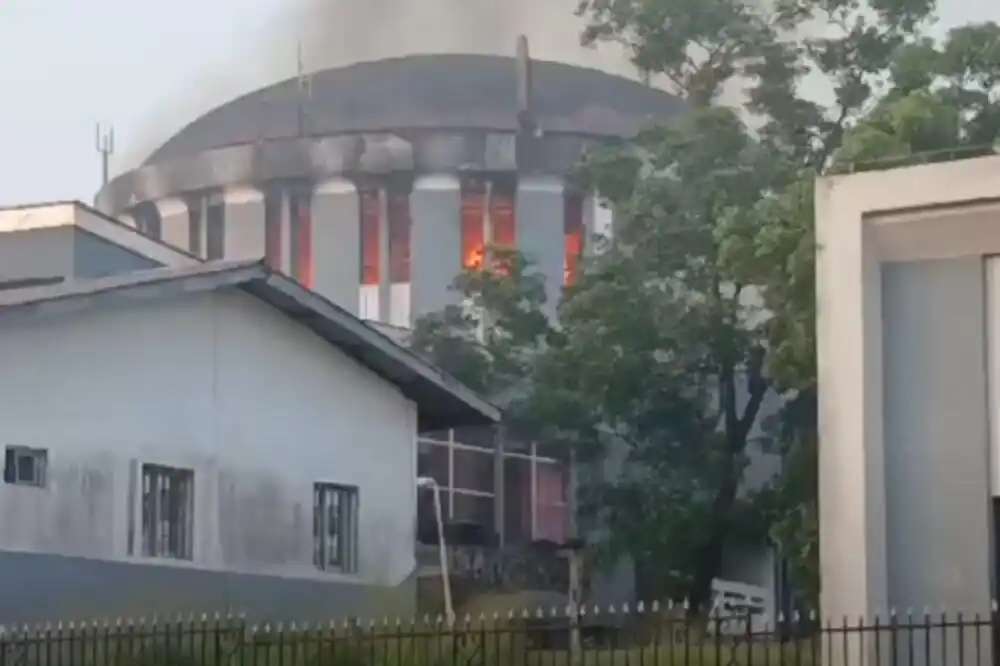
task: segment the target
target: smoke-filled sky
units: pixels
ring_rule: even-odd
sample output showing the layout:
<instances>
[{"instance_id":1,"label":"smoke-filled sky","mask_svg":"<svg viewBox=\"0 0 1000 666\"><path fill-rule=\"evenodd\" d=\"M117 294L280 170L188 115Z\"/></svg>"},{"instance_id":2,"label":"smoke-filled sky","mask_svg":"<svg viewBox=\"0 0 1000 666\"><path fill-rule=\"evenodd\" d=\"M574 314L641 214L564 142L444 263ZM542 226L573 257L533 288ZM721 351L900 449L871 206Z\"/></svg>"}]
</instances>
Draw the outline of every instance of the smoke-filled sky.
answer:
<instances>
[{"instance_id":1,"label":"smoke-filled sky","mask_svg":"<svg viewBox=\"0 0 1000 666\"><path fill-rule=\"evenodd\" d=\"M528 34L533 58L560 60L631 75L629 63L611 48L598 52L578 46L579 22L571 15L576 0L176 0L156 3L115 0L0 0L0 206L42 200L78 198L89 201L100 182L100 162L95 147L94 124L100 122L113 123L117 132L115 168L130 167L196 115L239 94L295 74L296 44L302 42L307 67L313 69L409 53L462 52L512 54L517 34ZM977 0L940 0L943 26L974 20L1000 20L1000 3Z\"/></svg>"}]
</instances>

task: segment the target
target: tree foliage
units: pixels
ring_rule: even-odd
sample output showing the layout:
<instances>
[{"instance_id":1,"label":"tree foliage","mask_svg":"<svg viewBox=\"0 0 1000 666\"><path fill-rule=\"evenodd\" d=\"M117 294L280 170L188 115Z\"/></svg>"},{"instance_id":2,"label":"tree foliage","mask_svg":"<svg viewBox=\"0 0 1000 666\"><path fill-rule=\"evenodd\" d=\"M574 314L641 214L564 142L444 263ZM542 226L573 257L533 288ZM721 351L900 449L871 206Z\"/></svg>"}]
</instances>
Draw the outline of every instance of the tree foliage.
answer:
<instances>
[{"instance_id":1,"label":"tree foliage","mask_svg":"<svg viewBox=\"0 0 1000 666\"><path fill-rule=\"evenodd\" d=\"M745 462L746 428L742 421L761 416L747 408L734 419L725 415L725 402L734 392L733 359L750 378L750 408L759 361L763 371L759 379L785 398L784 407L765 429L784 458L783 473L753 502L789 561L797 581L812 597L818 590L816 496L815 333L813 203L813 179L831 168L850 171L889 166L921 155L924 160L950 159L990 148L1000 129L1000 29L992 22L955 28L938 44L928 36L934 0L872 0L865 6L854 0L783 0L767 5L734 0L582 0L578 12L588 20L584 42L609 40L622 44L642 71L663 76L690 105L689 114L665 127L642 133L627 154L602 155L590 164L590 182L615 208L621 257L606 259L622 270L635 254L651 257L631 288L671 281L685 285L661 297L661 308L678 299L698 304L659 329L660 349L680 345L703 360L698 369L718 381L722 429L731 444L724 469L731 474ZM727 480L708 473L717 457L709 436L687 433L687 445L703 452L701 458L679 467L670 452L669 433L656 433L647 444L675 475L696 477L721 511L702 518L702 529L659 550L686 551L715 566L716 533L731 532L746 508L733 501ZM658 248L669 248L703 270L681 269ZM676 481L654 475L645 480L647 496L664 495L659 483ZM619 161L632 159L634 183L622 188ZM720 300L715 297L720 283L753 298ZM622 531L623 546L632 552L649 548ZM583 293L569 298L562 311L572 314L587 297ZM704 583L695 567L690 594L699 599ZM719 99L735 87L739 101L724 110ZM698 373L687 369L676 379L681 387ZM692 510L692 500L678 501L674 514ZM638 321L648 318L649 305L644 303ZM741 172L735 183L724 180L732 172Z\"/></svg>"},{"instance_id":2,"label":"tree foliage","mask_svg":"<svg viewBox=\"0 0 1000 666\"><path fill-rule=\"evenodd\" d=\"M496 399L514 397L533 374L534 361L551 332L550 319L545 312L546 298L544 278L525 257L511 248L495 247L488 250L490 259L481 266L466 269L455 278L451 288L458 296L458 302L422 317L416 323L409 343L412 349L478 392Z\"/></svg>"},{"instance_id":3,"label":"tree foliage","mask_svg":"<svg viewBox=\"0 0 1000 666\"><path fill-rule=\"evenodd\" d=\"M584 262L581 279L563 294L555 328L545 318L543 284L523 258L511 254L514 270L467 272L455 284L477 308L452 307L417 324L415 343L472 386L493 394L518 387L517 422L523 435L561 443L588 459L613 460L587 482L584 505L603 530L607 552L632 556L644 573L643 587L650 596L684 597L703 607L728 543L777 541L800 588L816 601L818 569L813 181L828 171L856 171L912 161L949 159L988 150L1000 131L1000 28L991 22L955 28L937 42L929 37L934 0L777 0L769 4L734 0L581 0L578 12L587 21L583 42L616 41L653 81L664 81L689 104L682 116L643 130L630 144L588 154L578 176L615 211L614 237ZM748 464L764 445L783 456L782 472L762 489L745 484ZM780 410L765 420L765 401L780 396Z\"/></svg>"}]
</instances>

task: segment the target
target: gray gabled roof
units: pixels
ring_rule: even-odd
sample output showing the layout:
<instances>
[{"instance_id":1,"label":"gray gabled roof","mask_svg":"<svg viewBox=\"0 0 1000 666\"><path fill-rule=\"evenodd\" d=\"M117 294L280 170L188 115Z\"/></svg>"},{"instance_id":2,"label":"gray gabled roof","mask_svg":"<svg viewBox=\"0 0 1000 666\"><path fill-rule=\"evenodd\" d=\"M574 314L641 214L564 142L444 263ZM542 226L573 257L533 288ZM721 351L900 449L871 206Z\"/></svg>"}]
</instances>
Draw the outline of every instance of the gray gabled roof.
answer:
<instances>
[{"instance_id":1,"label":"gray gabled roof","mask_svg":"<svg viewBox=\"0 0 1000 666\"><path fill-rule=\"evenodd\" d=\"M461 426L492 424L500 419L500 410L467 387L388 338L350 313L280 273L273 271L261 261L209 262L194 266L156 269L91 280L71 280L58 284L5 291L0 291L0 314L15 310L31 310L48 311L62 307L77 310L89 300L103 300L126 294L130 300L221 289L227 287L240 289L284 313L387 381L397 386L402 393L417 404L420 430L435 430Z\"/></svg>"}]
</instances>

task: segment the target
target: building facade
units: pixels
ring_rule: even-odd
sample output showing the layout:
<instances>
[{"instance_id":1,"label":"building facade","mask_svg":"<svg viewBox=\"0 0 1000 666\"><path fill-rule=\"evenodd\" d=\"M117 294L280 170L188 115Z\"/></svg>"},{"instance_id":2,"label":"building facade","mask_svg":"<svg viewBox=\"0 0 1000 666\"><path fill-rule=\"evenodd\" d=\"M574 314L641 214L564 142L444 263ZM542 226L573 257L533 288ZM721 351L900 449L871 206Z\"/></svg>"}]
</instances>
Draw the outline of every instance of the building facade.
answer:
<instances>
[{"instance_id":1,"label":"building facade","mask_svg":"<svg viewBox=\"0 0 1000 666\"><path fill-rule=\"evenodd\" d=\"M1000 494L1000 338L1000 267L995 256L1000 253L1000 157L994 156L822 178L816 188L819 407L820 535L823 612L829 617L884 617L889 609L923 614L927 608L985 617L994 608L1000 576L997 520ZM976 651L987 662L996 644L988 631L981 635L948 635L946 645L917 646L916 663L944 664L948 654ZM835 663L873 663L874 645L843 645L848 654L833 656Z\"/></svg>"},{"instance_id":2,"label":"building facade","mask_svg":"<svg viewBox=\"0 0 1000 666\"><path fill-rule=\"evenodd\" d=\"M4 426L4 477L0 491L0 623L232 610L266 620L311 619L352 614L412 613L415 602L416 431L496 420L497 410L369 328L281 275L255 263L135 272L124 276L0 292L0 355L8 380L0 409Z\"/></svg>"},{"instance_id":3,"label":"building facade","mask_svg":"<svg viewBox=\"0 0 1000 666\"><path fill-rule=\"evenodd\" d=\"M455 299L448 286L463 267L478 265L489 242L518 247L545 274L553 307L564 284L574 278L575 262L590 235L606 231L611 217L588 193L574 189L567 177L586 149L633 135L648 120L665 120L680 112L680 102L668 94L627 79L559 63L479 55L442 55L399 58L322 71L250 93L193 121L151 155L143 165L112 180L97 196L98 208L205 259L267 257L267 262L361 317L407 328L420 315L438 310Z\"/></svg>"}]
</instances>

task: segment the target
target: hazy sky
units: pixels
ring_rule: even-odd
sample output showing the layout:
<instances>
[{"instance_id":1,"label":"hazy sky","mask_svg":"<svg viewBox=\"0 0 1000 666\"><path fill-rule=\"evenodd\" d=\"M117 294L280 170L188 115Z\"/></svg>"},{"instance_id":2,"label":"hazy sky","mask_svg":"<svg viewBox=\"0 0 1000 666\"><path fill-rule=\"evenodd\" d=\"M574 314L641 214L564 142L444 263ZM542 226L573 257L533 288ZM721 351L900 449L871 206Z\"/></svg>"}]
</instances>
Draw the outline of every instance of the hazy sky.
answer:
<instances>
[{"instance_id":1,"label":"hazy sky","mask_svg":"<svg viewBox=\"0 0 1000 666\"><path fill-rule=\"evenodd\" d=\"M527 31L535 57L556 57L617 70L622 64L575 52L575 27L560 18L574 3L569 0L300 0L300 5L321 5L322 18L301 19L312 10L298 10L279 0L174 0L160 3L117 0L0 0L0 205L59 199L91 200L100 180L99 157L95 149L94 123L113 123L117 134L117 162L134 162L169 133L183 126L199 109L293 72L297 38L305 39L307 56L317 65L336 64L357 52L364 57L392 55L406 44L400 36L421 21L435 25L449 2L490 15L486 33L462 20L453 22L454 39L442 38L430 25L413 51L450 51L471 37L481 46L476 50L513 52L513 34ZM977 0L939 0L942 25L989 19L1000 21L1000 2ZM380 16L399 15L398 25L379 36L353 20L340 23L335 17L346 12ZM412 9L404 13L385 11L386 6L405 1Z\"/></svg>"}]
</instances>

